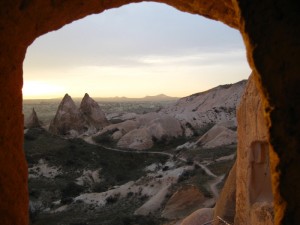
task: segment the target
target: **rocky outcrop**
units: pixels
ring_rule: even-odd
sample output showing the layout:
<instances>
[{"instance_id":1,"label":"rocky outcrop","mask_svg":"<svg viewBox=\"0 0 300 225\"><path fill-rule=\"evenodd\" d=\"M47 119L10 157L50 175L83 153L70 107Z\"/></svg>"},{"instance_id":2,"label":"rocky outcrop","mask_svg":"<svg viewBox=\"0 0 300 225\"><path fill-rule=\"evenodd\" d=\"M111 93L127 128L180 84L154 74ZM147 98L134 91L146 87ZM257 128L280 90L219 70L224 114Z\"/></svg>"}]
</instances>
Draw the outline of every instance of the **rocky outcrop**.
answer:
<instances>
[{"instance_id":1,"label":"rocky outcrop","mask_svg":"<svg viewBox=\"0 0 300 225\"><path fill-rule=\"evenodd\" d=\"M199 209L184 219L180 225L195 225L204 224L212 220L213 216L213 209L211 208L201 208L203 209Z\"/></svg>"},{"instance_id":2,"label":"rocky outcrop","mask_svg":"<svg viewBox=\"0 0 300 225\"><path fill-rule=\"evenodd\" d=\"M138 128L140 129L135 129L126 134L118 141L117 146L123 148L127 148L137 150L143 150L151 148L153 145L152 137L147 128Z\"/></svg>"},{"instance_id":3,"label":"rocky outcrop","mask_svg":"<svg viewBox=\"0 0 300 225\"><path fill-rule=\"evenodd\" d=\"M185 130L185 136L199 135L203 134L203 130L205 130L212 125L229 121L235 120L236 116L236 108L239 103L241 97L243 93L246 84L245 80L234 84L224 85L214 88L204 92L199 93L183 98L182 98L172 105L161 110L160 113L166 114L179 120L182 126Z\"/></svg>"},{"instance_id":4,"label":"rocky outcrop","mask_svg":"<svg viewBox=\"0 0 300 225\"><path fill-rule=\"evenodd\" d=\"M163 210L161 215L163 218L172 219L178 219L183 218L187 216L202 206L206 199L206 197L201 193L197 187L189 185L182 188L174 193L170 198L166 204L164 210Z\"/></svg>"},{"instance_id":5,"label":"rocky outcrop","mask_svg":"<svg viewBox=\"0 0 300 225\"><path fill-rule=\"evenodd\" d=\"M88 128L85 121L82 116L82 115L72 99L67 93L62 100L58 107L58 109L54 118L51 122L49 127L49 131L55 134L62 135L75 136L88 130Z\"/></svg>"},{"instance_id":6,"label":"rocky outcrop","mask_svg":"<svg viewBox=\"0 0 300 225\"><path fill-rule=\"evenodd\" d=\"M79 109L88 125L90 128L94 128L97 130L101 129L109 124L108 120L107 120L105 115L96 101L95 101L86 93L84 96L84 97L81 102L80 107Z\"/></svg>"},{"instance_id":7,"label":"rocky outcrop","mask_svg":"<svg viewBox=\"0 0 300 225\"><path fill-rule=\"evenodd\" d=\"M58 135L62 135L70 137L75 137L88 131L95 133L99 129L108 124L108 122L104 114L96 102L86 94L83 99L81 103L80 109L78 109L76 105L70 96L66 94L59 105L58 109L54 118L51 122L49 128L50 132Z\"/></svg>"},{"instance_id":8,"label":"rocky outcrop","mask_svg":"<svg viewBox=\"0 0 300 225\"><path fill-rule=\"evenodd\" d=\"M236 128L236 108L245 86L246 81L241 81L234 84L219 86L205 92L199 93L180 99L174 104L163 109L158 112L153 112L142 115L136 115L130 119L134 122L134 127L128 131L122 128L125 124L124 122L107 127L94 136L94 140L99 142L108 140L115 141L120 140L119 147L130 148L129 145L139 146L138 149L142 150L142 146L151 148L154 143L166 143L175 138L183 136L189 137L195 135L203 134L209 128L215 124L219 124L206 133L198 142L193 144L194 147L200 145L206 148L211 148L236 143L236 132L228 128ZM139 138L139 143L134 136L138 131L131 132L132 129L142 129ZM135 144L131 143L130 140L135 142Z\"/></svg>"},{"instance_id":9,"label":"rocky outcrop","mask_svg":"<svg viewBox=\"0 0 300 225\"><path fill-rule=\"evenodd\" d=\"M204 148L213 148L223 146L225 145L236 144L237 140L237 136L235 131L229 129L223 126L221 126L217 124L218 125L213 126L210 130L200 137L197 142L196 140L196 146L200 146Z\"/></svg>"},{"instance_id":10,"label":"rocky outcrop","mask_svg":"<svg viewBox=\"0 0 300 225\"><path fill-rule=\"evenodd\" d=\"M236 208L235 209L236 201L236 162L230 171L226 179L226 181L223 187L219 197L214 208L214 221L215 219L214 225L218 225L220 224L218 219L218 215L220 217L226 221L231 224L233 224Z\"/></svg>"},{"instance_id":11,"label":"rocky outcrop","mask_svg":"<svg viewBox=\"0 0 300 225\"><path fill-rule=\"evenodd\" d=\"M102 143L108 141L118 141L117 146L130 149L143 150L151 148L155 142L164 143L183 135L183 131L180 122L174 118L167 115L152 112L142 115L137 116L136 120L128 120L117 124L113 124L106 127L102 130L93 136L93 140L99 143Z\"/></svg>"},{"instance_id":12,"label":"rocky outcrop","mask_svg":"<svg viewBox=\"0 0 300 225\"><path fill-rule=\"evenodd\" d=\"M25 122L25 128L40 128L41 126L41 124L36 113L35 109L33 108L32 107L32 112L30 116L29 116Z\"/></svg>"},{"instance_id":13,"label":"rocky outcrop","mask_svg":"<svg viewBox=\"0 0 300 225\"><path fill-rule=\"evenodd\" d=\"M236 177L236 207L235 224L251 225L254 224L273 224L273 198L271 184L268 137L267 128L264 119L264 113L262 103L262 98L255 84L253 74L250 78L240 104L237 112L238 130L238 145Z\"/></svg>"}]
</instances>

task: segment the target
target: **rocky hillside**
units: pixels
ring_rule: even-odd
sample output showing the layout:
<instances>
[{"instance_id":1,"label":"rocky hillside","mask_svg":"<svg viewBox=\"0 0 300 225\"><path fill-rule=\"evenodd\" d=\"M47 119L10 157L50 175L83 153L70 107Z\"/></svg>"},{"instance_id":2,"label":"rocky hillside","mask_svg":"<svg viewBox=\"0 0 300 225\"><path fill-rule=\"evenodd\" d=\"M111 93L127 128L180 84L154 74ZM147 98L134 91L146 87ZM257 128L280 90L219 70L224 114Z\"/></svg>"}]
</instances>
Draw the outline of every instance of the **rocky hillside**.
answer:
<instances>
[{"instance_id":1,"label":"rocky hillside","mask_svg":"<svg viewBox=\"0 0 300 225\"><path fill-rule=\"evenodd\" d=\"M236 119L236 109L242 95L244 91L247 81L243 80L234 84L222 85L209 90L188 96L179 100L175 103L161 110L160 112L171 116L179 120L184 128L186 136L190 136L199 133L208 126L222 122L228 121Z\"/></svg>"},{"instance_id":2,"label":"rocky hillside","mask_svg":"<svg viewBox=\"0 0 300 225\"><path fill-rule=\"evenodd\" d=\"M99 143L109 142L116 143L117 147L139 150L151 149L157 143L161 144L168 143L179 138L188 140L196 137L200 137L216 124L221 124L210 132L213 134L218 133L218 138L206 144L206 147L215 147L236 142L236 108L245 87L246 81L241 81L235 84L219 86L208 91L199 93L180 99L173 104L162 109L158 112L154 112L141 115L127 116L128 119L120 123L114 124L106 127L93 136L94 140ZM204 142L199 141L195 145L204 145ZM124 114L122 118L127 118Z\"/></svg>"}]
</instances>

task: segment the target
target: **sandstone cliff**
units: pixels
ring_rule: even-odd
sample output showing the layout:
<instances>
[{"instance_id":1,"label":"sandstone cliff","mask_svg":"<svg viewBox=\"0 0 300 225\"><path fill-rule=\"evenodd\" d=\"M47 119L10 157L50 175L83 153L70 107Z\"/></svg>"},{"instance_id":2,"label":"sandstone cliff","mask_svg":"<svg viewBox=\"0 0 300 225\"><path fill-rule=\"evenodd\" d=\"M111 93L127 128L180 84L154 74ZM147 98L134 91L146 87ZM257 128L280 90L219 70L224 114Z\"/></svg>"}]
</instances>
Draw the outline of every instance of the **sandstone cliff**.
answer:
<instances>
[{"instance_id":1,"label":"sandstone cliff","mask_svg":"<svg viewBox=\"0 0 300 225\"><path fill-rule=\"evenodd\" d=\"M273 224L273 198L271 186L269 155L268 133L264 118L264 113L262 103L262 98L255 84L254 76L251 75L237 112L238 130L238 143L236 179L236 207L235 224L254 225Z\"/></svg>"}]
</instances>

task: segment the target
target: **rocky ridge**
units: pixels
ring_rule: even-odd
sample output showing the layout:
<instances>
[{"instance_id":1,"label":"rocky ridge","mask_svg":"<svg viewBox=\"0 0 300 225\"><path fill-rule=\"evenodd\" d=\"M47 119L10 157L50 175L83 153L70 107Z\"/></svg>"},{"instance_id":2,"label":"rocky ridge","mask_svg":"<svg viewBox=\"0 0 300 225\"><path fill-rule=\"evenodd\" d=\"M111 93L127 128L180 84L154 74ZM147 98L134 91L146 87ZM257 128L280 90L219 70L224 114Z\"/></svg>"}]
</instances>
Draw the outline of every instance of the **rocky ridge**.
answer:
<instances>
[{"instance_id":1,"label":"rocky ridge","mask_svg":"<svg viewBox=\"0 0 300 225\"><path fill-rule=\"evenodd\" d=\"M153 112L142 115L136 115L123 122L106 127L93 136L95 141L101 143L104 139L116 142L118 147L140 150L150 149L156 143L167 143L173 139L181 137L189 138L202 135L216 124L220 125L211 130L211 134L216 138L209 143L204 143L200 139L197 143L193 143L194 146L203 145L208 148L212 148L226 144L236 143L236 109L245 86L246 81L241 81L237 83L229 85L223 85L204 92L199 93L180 99L175 103L168 106L162 109L158 112ZM215 136L218 132L218 137ZM130 130L128 127L130 123Z\"/></svg>"}]
</instances>

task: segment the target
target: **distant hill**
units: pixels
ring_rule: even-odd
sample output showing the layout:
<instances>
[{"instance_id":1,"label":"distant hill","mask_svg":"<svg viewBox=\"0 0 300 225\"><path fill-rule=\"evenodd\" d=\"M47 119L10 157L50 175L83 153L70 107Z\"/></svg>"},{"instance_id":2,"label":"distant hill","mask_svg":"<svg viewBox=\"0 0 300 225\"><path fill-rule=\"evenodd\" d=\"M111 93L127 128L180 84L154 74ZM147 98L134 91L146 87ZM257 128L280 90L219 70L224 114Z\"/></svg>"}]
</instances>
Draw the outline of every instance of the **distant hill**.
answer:
<instances>
[{"instance_id":1,"label":"distant hill","mask_svg":"<svg viewBox=\"0 0 300 225\"><path fill-rule=\"evenodd\" d=\"M178 97L171 97L164 94L160 94L158 95L150 96L146 96L142 98L138 98L118 97L120 96L112 97L93 97L94 100L98 102L137 102L135 101L143 102L158 101L156 102L163 101L175 101L179 99ZM61 98L54 98L52 99L25 99L22 101L26 104L33 104L40 103L38 104L48 103L46 104L60 102L61 100ZM81 101L82 98L80 97L73 97L73 99L76 103L77 102Z\"/></svg>"},{"instance_id":2,"label":"distant hill","mask_svg":"<svg viewBox=\"0 0 300 225\"><path fill-rule=\"evenodd\" d=\"M158 95L150 96L146 96L142 98L136 98L118 97L108 97L110 98L95 97L94 99L99 102L103 101L112 102L131 102L138 101L142 102L151 101L175 101L179 99L178 97L171 97L164 94L160 94Z\"/></svg>"}]
</instances>

